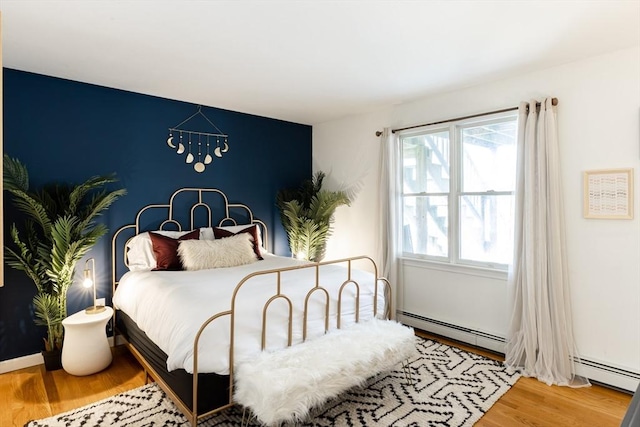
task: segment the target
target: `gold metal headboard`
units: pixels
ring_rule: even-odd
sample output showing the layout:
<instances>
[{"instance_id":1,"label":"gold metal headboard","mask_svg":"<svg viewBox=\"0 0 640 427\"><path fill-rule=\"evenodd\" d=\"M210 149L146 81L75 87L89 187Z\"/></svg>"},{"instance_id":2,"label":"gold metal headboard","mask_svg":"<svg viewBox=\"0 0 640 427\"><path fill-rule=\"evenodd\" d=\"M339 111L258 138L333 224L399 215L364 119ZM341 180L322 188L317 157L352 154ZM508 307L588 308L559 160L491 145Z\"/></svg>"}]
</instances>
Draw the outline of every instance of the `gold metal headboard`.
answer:
<instances>
[{"instance_id":1,"label":"gold metal headboard","mask_svg":"<svg viewBox=\"0 0 640 427\"><path fill-rule=\"evenodd\" d=\"M224 192L215 188L196 188L188 187L176 190L170 197L168 204L150 204L143 207L137 212L134 223L122 226L114 234L112 238L112 289L114 293L119 280L118 269L118 262L122 262L124 266L128 268L127 251L126 247L129 240L142 232L147 231L173 229L177 231L190 230L201 227L223 226L228 225L250 225L255 224L260 228L263 247L270 249L268 230L266 224L255 217L252 211L247 205L240 203L230 203L228 198ZM151 223L157 225L145 225L145 218L163 212L167 212ZM205 216L204 221L197 221L198 213L204 211ZM217 202L217 208L213 207L213 202ZM203 217L200 213L199 218ZM238 221L243 218L242 222Z\"/></svg>"}]
</instances>

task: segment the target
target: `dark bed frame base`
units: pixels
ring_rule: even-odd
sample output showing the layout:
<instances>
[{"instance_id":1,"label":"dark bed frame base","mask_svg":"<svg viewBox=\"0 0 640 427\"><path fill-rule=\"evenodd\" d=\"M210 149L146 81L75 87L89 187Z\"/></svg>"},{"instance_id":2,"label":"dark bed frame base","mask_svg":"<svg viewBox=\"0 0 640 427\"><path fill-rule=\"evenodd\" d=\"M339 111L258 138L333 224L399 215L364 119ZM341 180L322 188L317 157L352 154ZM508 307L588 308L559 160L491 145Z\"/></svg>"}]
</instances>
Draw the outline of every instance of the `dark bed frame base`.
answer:
<instances>
[{"instance_id":1,"label":"dark bed frame base","mask_svg":"<svg viewBox=\"0 0 640 427\"><path fill-rule=\"evenodd\" d=\"M116 321L118 334L125 338L127 347L143 367L146 374L151 376L167 394L173 395L175 404L182 404L184 408L179 408L189 418L188 413L193 412L193 375L188 373L183 368L168 372L166 366L167 355L142 332L133 320L123 312L117 310ZM198 375L198 413L204 417L232 406L229 390L229 376L209 373Z\"/></svg>"}]
</instances>

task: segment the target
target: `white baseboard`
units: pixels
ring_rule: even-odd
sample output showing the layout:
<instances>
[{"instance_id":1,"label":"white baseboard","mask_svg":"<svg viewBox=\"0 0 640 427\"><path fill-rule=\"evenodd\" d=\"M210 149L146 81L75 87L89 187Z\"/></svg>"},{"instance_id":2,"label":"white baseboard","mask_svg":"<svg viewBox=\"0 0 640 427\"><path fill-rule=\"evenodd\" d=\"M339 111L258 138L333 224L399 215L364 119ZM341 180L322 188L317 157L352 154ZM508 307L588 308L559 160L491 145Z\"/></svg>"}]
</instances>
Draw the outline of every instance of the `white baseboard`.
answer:
<instances>
[{"instance_id":1,"label":"white baseboard","mask_svg":"<svg viewBox=\"0 0 640 427\"><path fill-rule=\"evenodd\" d=\"M582 359L580 362L575 364L576 374L582 376L589 378L591 380L634 393L640 383L640 373L631 371L625 368L611 366L611 364L596 361L589 359Z\"/></svg>"},{"instance_id":2,"label":"white baseboard","mask_svg":"<svg viewBox=\"0 0 640 427\"><path fill-rule=\"evenodd\" d=\"M505 355L505 338L498 336L432 319L406 312L398 311L397 318L400 322L416 328L475 346L497 352ZM634 393L640 382L640 372L636 372L629 368L613 366L609 363L587 359L582 359L580 363L575 364L576 373L597 382Z\"/></svg>"},{"instance_id":3,"label":"white baseboard","mask_svg":"<svg viewBox=\"0 0 640 427\"><path fill-rule=\"evenodd\" d=\"M24 356L4 361L0 361L0 374L35 366L43 364L44 360L41 353ZM107 337L110 346L113 347L114 346L113 337ZM121 340L120 336L117 341Z\"/></svg>"},{"instance_id":4,"label":"white baseboard","mask_svg":"<svg viewBox=\"0 0 640 427\"><path fill-rule=\"evenodd\" d=\"M4 361L0 361L0 374L1 374L21 369L39 365L45 363L42 356L39 352L38 354L34 354L11 359Z\"/></svg>"}]
</instances>

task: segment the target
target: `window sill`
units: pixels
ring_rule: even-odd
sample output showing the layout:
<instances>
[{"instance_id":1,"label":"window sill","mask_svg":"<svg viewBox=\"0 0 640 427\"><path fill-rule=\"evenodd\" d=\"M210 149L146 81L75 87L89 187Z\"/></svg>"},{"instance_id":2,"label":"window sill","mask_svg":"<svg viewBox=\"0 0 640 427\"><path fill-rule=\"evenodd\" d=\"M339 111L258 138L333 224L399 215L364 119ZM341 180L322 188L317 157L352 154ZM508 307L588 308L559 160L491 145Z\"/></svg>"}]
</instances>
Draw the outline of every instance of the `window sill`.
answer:
<instances>
[{"instance_id":1,"label":"window sill","mask_svg":"<svg viewBox=\"0 0 640 427\"><path fill-rule=\"evenodd\" d=\"M504 270L485 268L476 266L456 264L431 260L403 257L399 257L400 261L403 266L406 266L431 270L436 270L468 275L482 277L504 280L508 280L508 272Z\"/></svg>"}]
</instances>

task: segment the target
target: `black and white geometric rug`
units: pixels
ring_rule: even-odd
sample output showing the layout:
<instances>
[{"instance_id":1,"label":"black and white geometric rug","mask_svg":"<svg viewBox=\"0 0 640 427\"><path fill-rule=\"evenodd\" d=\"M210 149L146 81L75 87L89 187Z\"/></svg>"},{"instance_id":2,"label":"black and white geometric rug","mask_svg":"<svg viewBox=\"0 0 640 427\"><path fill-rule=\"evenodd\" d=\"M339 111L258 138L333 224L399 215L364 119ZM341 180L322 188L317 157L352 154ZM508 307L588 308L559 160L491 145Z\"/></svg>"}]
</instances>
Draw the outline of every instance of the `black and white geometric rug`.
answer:
<instances>
[{"instance_id":1,"label":"black and white geometric rug","mask_svg":"<svg viewBox=\"0 0 640 427\"><path fill-rule=\"evenodd\" d=\"M408 385L401 367L396 370L373 378L363 387L355 388L315 410L305 426L403 426L472 426L521 376L517 373L508 373L502 363L430 340L418 339L417 344L420 355L410 361L414 385ZM155 384L150 384L50 418L29 422L26 427L134 426L190 426L187 420ZM241 426L241 410L235 407L198 423L202 427L227 426Z\"/></svg>"}]
</instances>

